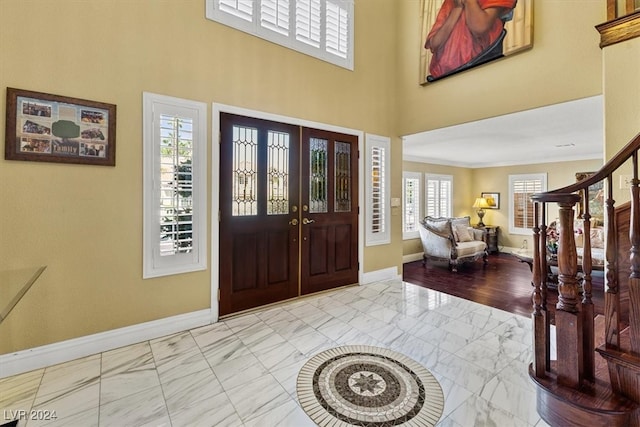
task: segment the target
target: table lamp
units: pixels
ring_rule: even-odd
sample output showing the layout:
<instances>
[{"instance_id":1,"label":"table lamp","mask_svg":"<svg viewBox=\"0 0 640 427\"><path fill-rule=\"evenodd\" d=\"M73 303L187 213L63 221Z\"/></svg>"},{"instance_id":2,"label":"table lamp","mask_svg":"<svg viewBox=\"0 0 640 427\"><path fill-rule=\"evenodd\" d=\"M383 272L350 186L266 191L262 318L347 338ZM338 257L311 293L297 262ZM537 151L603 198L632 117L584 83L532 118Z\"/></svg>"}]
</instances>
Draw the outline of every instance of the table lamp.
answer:
<instances>
[{"instance_id":1,"label":"table lamp","mask_svg":"<svg viewBox=\"0 0 640 427\"><path fill-rule=\"evenodd\" d=\"M477 212L478 218L479 216L479 221L477 225L484 228L485 224L483 222L483 218L485 214L484 209L490 207L485 198L479 197L481 198L476 198L476 199L472 207L474 208L478 208Z\"/></svg>"}]
</instances>

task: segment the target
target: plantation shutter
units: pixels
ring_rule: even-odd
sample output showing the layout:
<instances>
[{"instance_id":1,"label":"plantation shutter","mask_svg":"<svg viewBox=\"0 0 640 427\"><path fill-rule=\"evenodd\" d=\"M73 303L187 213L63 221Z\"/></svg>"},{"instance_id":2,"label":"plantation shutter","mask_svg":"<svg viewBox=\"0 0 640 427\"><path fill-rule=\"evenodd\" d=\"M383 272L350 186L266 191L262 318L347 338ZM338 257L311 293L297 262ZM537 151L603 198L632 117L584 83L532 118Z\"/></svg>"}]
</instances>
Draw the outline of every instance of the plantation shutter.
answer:
<instances>
[{"instance_id":1,"label":"plantation shutter","mask_svg":"<svg viewBox=\"0 0 640 427\"><path fill-rule=\"evenodd\" d=\"M528 175L510 175L509 180L511 200L510 213L510 232L517 234L530 234L531 230L534 225L534 205L529 198L534 194L546 191L546 174L530 174Z\"/></svg>"},{"instance_id":2,"label":"plantation shutter","mask_svg":"<svg viewBox=\"0 0 640 427\"><path fill-rule=\"evenodd\" d=\"M518 180L513 183L514 203L513 207L514 211L514 226L518 228L531 228L534 226L533 203L529 200L532 195L543 191L542 188L542 184L540 180Z\"/></svg>"},{"instance_id":3,"label":"plantation shutter","mask_svg":"<svg viewBox=\"0 0 640 427\"><path fill-rule=\"evenodd\" d=\"M452 202L452 185L453 177L445 175L430 175L426 177L426 193L425 210L426 216L439 217L448 217L452 216L451 208Z\"/></svg>"},{"instance_id":4,"label":"plantation shutter","mask_svg":"<svg viewBox=\"0 0 640 427\"><path fill-rule=\"evenodd\" d=\"M144 215L143 234L143 277L148 278L206 269L207 215L206 177L207 107L205 103L144 92L143 97L143 143L144 147L143 184L143 211Z\"/></svg>"},{"instance_id":5,"label":"plantation shutter","mask_svg":"<svg viewBox=\"0 0 640 427\"><path fill-rule=\"evenodd\" d=\"M260 23L262 27L274 31L283 35L288 36L289 32L289 0L262 0L261 2Z\"/></svg>"},{"instance_id":6,"label":"plantation shutter","mask_svg":"<svg viewBox=\"0 0 640 427\"><path fill-rule=\"evenodd\" d=\"M296 40L305 43L319 49L321 41L321 4L320 0L299 0L295 2L296 4Z\"/></svg>"},{"instance_id":7,"label":"plantation shutter","mask_svg":"<svg viewBox=\"0 0 640 427\"><path fill-rule=\"evenodd\" d=\"M334 2L328 1L326 3L326 48L327 52L334 54L343 58L347 58L348 48L348 13L347 9Z\"/></svg>"},{"instance_id":8,"label":"plantation shutter","mask_svg":"<svg viewBox=\"0 0 640 427\"><path fill-rule=\"evenodd\" d=\"M365 141L366 147L366 183L365 236L367 246L378 245L390 243L390 232L391 228L389 223L390 199L388 174L390 167L390 138L376 135L368 134Z\"/></svg>"},{"instance_id":9,"label":"plantation shutter","mask_svg":"<svg viewBox=\"0 0 640 427\"><path fill-rule=\"evenodd\" d=\"M160 188L157 207L160 211L160 227L161 231L158 246L160 256L167 256L182 252L187 253L193 251L193 177L192 173L193 151L193 119L189 117L180 117L176 115L159 114L160 154L159 164L160 170Z\"/></svg>"},{"instance_id":10,"label":"plantation shutter","mask_svg":"<svg viewBox=\"0 0 640 427\"><path fill-rule=\"evenodd\" d=\"M406 234L418 232L418 225L420 218L420 187L421 173L404 172L403 198L403 233L405 234L404 238L411 238L412 236Z\"/></svg>"},{"instance_id":11,"label":"plantation shutter","mask_svg":"<svg viewBox=\"0 0 640 427\"><path fill-rule=\"evenodd\" d=\"M252 22L253 18L253 0L219 0L219 6L220 10L226 13L249 22Z\"/></svg>"},{"instance_id":12,"label":"plantation shutter","mask_svg":"<svg viewBox=\"0 0 640 427\"><path fill-rule=\"evenodd\" d=\"M381 147L373 147L371 159L372 163L372 185L371 189L372 193L372 202L371 206L372 212L372 216L371 233L385 233L386 224L384 200L385 200L385 169L384 165L385 159L385 150Z\"/></svg>"}]
</instances>

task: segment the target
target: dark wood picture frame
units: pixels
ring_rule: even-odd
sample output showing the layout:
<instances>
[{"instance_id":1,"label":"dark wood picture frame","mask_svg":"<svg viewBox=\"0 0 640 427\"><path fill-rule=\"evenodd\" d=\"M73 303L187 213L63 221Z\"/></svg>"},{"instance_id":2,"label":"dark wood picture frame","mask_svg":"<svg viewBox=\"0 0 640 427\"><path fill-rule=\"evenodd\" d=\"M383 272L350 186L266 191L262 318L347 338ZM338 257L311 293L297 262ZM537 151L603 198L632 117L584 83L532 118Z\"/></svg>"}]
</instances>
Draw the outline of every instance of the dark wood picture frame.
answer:
<instances>
[{"instance_id":1,"label":"dark wood picture frame","mask_svg":"<svg viewBox=\"0 0 640 427\"><path fill-rule=\"evenodd\" d=\"M500 193L498 192L481 192L481 197L486 199L491 207L485 208L488 209L500 209ZM491 200L493 200L493 204L491 204Z\"/></svg>"},{"instance_id":2,"label":"dark wood picture frame","mask_svg":"<svg viewBox=\"0 0 640 427\"><path fill-rule=\"evenodd\" d=\"M116 105L69 97L12 88L7 88L6 101L5 160L14 160L83 164L107 166L115 166L116 130Z\"/></svg>"}]
</instances>

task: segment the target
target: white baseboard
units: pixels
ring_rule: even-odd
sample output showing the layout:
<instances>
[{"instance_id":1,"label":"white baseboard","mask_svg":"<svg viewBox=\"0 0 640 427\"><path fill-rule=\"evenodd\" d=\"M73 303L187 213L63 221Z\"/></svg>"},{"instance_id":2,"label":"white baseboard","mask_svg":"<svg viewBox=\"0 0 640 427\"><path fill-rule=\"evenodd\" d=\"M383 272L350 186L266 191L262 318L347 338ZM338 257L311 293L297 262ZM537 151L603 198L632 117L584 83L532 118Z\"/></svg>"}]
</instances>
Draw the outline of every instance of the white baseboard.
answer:
<instances>
[{"instance_id":1,"label":"white baseboard","mask_svg":"<svg viewBox=\"0 0 640 427\"><path fill-rule=\"evenodd\" d=\"M500 250L501 253L505 253L509 254L515 252L520 252L524 251L524 252L528 251L526 249L518 248L507 247L505 246L506 247L501 247Z\"/></svg>"},{"instance_id":2,"label":"white baseboard","mask_svg":"<svg viewBox=\"0 0 640 427\"><path fill-rule=\"evenodd\" d=\"M209 309L174 316L77 338L7 354L0 355L0 379L10 376L61 363L114 349L206 325L211 323L211 313Z\"/></svg>"},{"instance_id":3,"label":"white baseboard","mask_svg":"<svg viewBox=\"0 0 640 427\"><path fill-rule=\"evenodd\" d=\"M390 267L385 269L364 273L362 279L362 285L366 284L384 280L393 279L401 279L402 276L398 274L398 270L397 267Z\"/></svg>"},{"instance_id":4,"label":"white baseboard","mask_svg":"<svg viewBox=\"0 0 640 427\"><path fill-rule=\"evenodd\" d=\"M423 252L418 252L420 253L417 253L406 255L403 256L403 263L406 263L415 261L422 260L423 256Z\"/></svg>"}]
</instances>

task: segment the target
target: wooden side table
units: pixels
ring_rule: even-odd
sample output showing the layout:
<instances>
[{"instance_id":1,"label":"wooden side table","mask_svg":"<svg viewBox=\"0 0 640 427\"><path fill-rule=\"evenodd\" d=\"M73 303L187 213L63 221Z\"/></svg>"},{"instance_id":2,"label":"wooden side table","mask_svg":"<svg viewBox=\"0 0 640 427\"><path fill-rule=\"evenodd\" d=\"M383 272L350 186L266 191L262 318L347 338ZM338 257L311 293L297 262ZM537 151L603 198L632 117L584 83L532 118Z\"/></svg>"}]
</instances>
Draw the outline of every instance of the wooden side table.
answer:
<instances>
[{"instance_id":1,"label":"wooden side table","mask_svg":"<svg viewBox=\"0 0 640 427\"><path fill-rule=\"evenodd\" d=\"M477 225L473 228L485 230L485 243L487 244L488 252L491 253L499 253L498 240L499 230L499 226L486 225L482 226L477 226Z\"/></svg>"}]
</instances>

